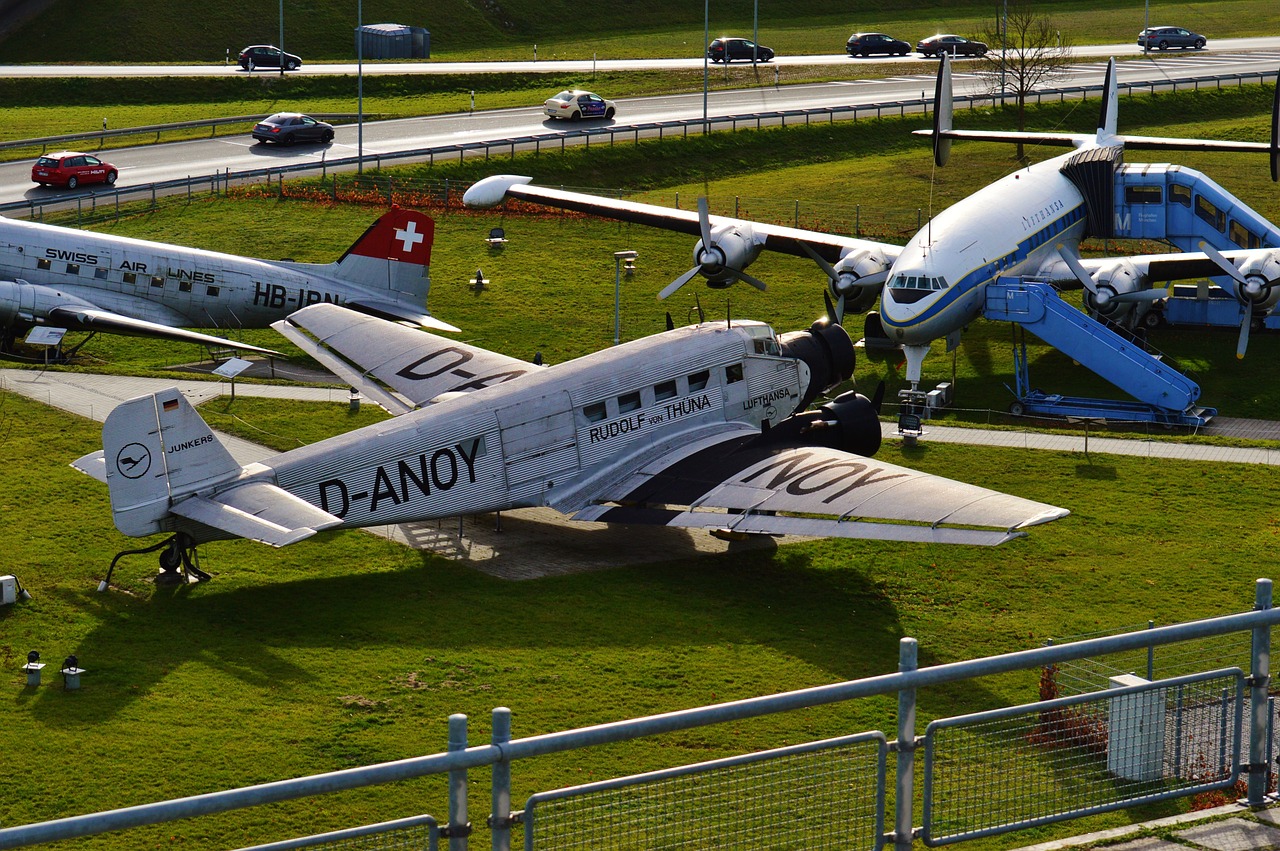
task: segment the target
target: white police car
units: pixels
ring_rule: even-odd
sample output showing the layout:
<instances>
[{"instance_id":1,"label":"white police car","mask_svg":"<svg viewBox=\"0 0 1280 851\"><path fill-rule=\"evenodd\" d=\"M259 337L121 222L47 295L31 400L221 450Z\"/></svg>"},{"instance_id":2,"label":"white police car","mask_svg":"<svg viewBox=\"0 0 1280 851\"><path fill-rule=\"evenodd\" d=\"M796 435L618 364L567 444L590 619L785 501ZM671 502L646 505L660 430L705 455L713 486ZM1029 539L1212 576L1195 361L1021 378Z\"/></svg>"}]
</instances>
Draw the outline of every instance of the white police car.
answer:
<instances>
[{"instance_id":1,"label":"white police car","mask_svg":"<svg viewBox=\"0 0 1280 851\"><path fill-rule=\"evenodd\" d=\"M579 90L565 90L544 101L544 113L550 117L573 120L585 118L599 118L612 119L616 111L616 104L591 92Z\"/></svg>"}]
</instances>

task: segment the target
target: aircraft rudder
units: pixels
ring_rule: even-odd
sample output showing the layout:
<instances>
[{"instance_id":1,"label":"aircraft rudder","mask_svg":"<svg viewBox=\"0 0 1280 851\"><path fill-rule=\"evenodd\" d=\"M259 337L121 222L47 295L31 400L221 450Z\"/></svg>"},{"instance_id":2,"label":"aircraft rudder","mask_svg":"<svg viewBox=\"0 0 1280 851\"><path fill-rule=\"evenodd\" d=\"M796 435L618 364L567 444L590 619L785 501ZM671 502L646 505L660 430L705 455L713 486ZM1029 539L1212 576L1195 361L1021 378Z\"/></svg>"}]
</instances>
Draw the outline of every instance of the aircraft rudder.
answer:
<instances>
[{"instance_id":1,"label":"aircraft rudder","mask_svg":"<svg viewBox=\"0 0 1280 851\"><path fill-rule=\"evenodd\" d=\"M419 307L424 303L429 289L429 270L434 239L435 221L429 216L416 210L394 207L372 224L353 244L336 264L336 276L374 291L390 291L412 299Z\"/></svg>"},{"instance_id":2,"label":"aircraft rudder","mask_svg":"<svg viewBox=\"0 0 1280 851\"><path fill-rule=\"evenodd\" d=\"M1109 60L1103 86L1103 98L1100 110L1097 135L1100 141L1115 139L1118 123L1118 86L1116 76L1116 65L1114 57Z\"/></svg>"},{"instance_id":3,"label":"aircraft rudder","mask_svg":"<svg viewBox=\"0 0 1280 851\"><path fill-rule=\"evenodd\" d=\"M933 147L935 163L938 167L945 166L949 159L951 139L943 135L953 128L954 101L950 62L944 53L939 60L939 69L935 88L933 134Z\"/></svg>"},{"instance_id":4,"label":"aircraft rudder","mask_svg":"<svg viewBox=\"0 0 1280 851\"><path fill-rule=\"evenodd\" d=\"M118 405L107 417L103 427L103 445L106 476L115 524L122 533L137 537L161 532L173 498L238 474L241 468L195 410L175 387L154 394L135 398Z\"/></svg>"}]
</instances>

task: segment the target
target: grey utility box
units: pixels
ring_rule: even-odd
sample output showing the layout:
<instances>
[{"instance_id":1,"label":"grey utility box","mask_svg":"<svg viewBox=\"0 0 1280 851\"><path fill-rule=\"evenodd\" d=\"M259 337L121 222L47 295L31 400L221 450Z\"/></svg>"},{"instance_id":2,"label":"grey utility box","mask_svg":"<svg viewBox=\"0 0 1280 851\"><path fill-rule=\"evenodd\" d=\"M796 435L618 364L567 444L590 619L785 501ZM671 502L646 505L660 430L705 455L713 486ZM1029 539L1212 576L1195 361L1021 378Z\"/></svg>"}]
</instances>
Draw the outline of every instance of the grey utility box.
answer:
<instances>
[{"instance_id":1,"label":"grey utility box","mask_svg":"<svg viewBox=\"0 0 1280 851\"><path fill-rule=\"evenodd\" d=\"M430 58L430 33L425 28L396 24L373 24L360 27L357 31L357 49L363 59L407 59Z\"/></svg>"}]
</instances>

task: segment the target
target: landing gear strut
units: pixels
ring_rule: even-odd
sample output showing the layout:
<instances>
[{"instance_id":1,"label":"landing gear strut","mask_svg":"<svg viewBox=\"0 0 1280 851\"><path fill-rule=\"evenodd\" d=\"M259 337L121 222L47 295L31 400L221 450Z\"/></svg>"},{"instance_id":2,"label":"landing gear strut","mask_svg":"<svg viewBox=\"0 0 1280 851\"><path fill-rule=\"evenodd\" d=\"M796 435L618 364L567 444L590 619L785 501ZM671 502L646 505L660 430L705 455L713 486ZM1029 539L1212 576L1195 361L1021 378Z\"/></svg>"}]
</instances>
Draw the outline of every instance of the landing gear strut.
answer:
<instances>
[{"instance_id":1,"label":"landing gear strut","mask_svg":"<svg viewBox=\"0 0 1280 851\"><path fill-rule=\"evenodd\" d=\"M106 577L98 586L98 591L104 591L109 585L112 574L116 565L124 556L149 553L160 550L159 561L161 571L155 579L156 585L174 585L210 580L210 575L199 568L196 547L188 534L180 532L157 544L145 548L122 551L114 557Z\"/></svg>"}]
</instances>

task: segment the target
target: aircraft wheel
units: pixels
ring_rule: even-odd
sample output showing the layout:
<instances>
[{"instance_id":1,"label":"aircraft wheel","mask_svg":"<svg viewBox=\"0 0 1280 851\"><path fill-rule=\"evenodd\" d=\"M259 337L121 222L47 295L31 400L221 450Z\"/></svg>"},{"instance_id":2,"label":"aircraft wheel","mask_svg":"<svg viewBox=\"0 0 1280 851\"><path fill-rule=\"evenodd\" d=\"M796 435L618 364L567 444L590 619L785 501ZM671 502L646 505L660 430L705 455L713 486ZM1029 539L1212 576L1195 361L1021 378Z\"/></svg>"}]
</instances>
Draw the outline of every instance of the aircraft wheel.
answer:
<instances>
[{"instance_id":1,"label":"aircraft wheel","mask_svg":"<svg viewBox=\"0 0 1280 851\"><path fill-rule=\"evenodd\" d=\"M114 171L110 171L107 175L106 182L109 186L113 186L116 182L118 178L118 173Z\"/></svg>"},{"instance_id":2,"label":"aircraft wheel","mask_svg":"<svg viewBox=\"0 0 1280 851\"><path fill-rule=\"evenodd\" d=\"M1023 416L1025 413L1025 407L1023 403L1019 401L1015 401L1009 405L1009 413L1015 416Z\"/></svg>"},{"instance_id":3,"label":"aircraft wheel","mask_svg":"<svg viewBox=\"0 0 1280 851\"><path fill-rule=\"evenodd\" d=\"M1151 329L1157 328L1161 325L1162 317L1158 312L1153 311L1149 311L1142 317L1142 322L1145 327Z\"/></svg>"},{"instance_id":4,"label":"aircraft wheel","mask_svg":"<svg viewBox=\"0 0 1280 851\"><path fill-rule=\"evenodd\" d=\"M67 184L67 188L73 190L77 188L79 183L78 178L73 176L68 179Z\"/></svg>"},{"instance_id":5,"label":"aircraft wheel","mask_svg":"<svg viewBox=\"0 0 1280 851\"><path fill-rule=\"evenodd\" d=\"M168 573L176 572L180 568L182 563L181 556L181 551L179 547L174 544L161 550L159 557L159 562L161 569Z\"/></svg>"}]
</instances>

